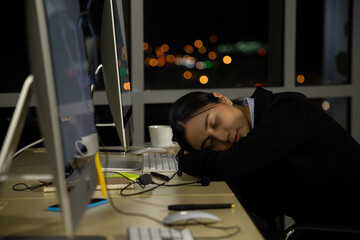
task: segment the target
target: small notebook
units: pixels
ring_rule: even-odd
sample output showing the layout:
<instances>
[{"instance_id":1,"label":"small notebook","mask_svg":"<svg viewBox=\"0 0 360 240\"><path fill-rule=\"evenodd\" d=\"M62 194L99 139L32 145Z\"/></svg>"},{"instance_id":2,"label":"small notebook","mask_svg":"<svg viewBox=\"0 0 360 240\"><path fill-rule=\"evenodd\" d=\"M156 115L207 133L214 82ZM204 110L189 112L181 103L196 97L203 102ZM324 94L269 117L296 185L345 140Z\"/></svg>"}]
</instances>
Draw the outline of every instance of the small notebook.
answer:
<instances>
[{"instance_id":1,"label":"small notebook","mask_svg":"<svg viewBox=\"0 0 360 240\"><path fill-rule=\"evenodd\" d=\"M122 177L105 177L106 182L107 190L113 190L122 189L132 182L132 181L126 178ZM51 184L44 186L43 190L45 193L50 192L54 192L56 191L56 187L55 184ZM101 186L99 184L96 188L96 190L101 190ZM135 186L131 185L127 188L132 188Z\"/></svg>"}]
</instances>

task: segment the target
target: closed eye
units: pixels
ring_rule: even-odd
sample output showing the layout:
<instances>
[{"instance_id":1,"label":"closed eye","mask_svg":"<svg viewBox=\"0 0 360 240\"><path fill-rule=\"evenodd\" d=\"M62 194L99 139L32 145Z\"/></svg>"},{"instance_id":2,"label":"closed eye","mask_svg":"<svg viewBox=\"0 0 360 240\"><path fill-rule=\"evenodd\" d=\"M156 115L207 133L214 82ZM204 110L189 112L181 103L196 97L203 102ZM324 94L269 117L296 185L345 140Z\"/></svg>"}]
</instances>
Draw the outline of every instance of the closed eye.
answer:
<instances>
[{"instance_id":1,"label":"closed eye","mask_svg":"<svg viewBox=\"0 0 360 240\"><path fill-rule=\"evenodd\" d=\"M212 128L216 128L217 126L218 121L217 116L215 116L212 121L210 125Z\"/></svg>"}]
</instances>

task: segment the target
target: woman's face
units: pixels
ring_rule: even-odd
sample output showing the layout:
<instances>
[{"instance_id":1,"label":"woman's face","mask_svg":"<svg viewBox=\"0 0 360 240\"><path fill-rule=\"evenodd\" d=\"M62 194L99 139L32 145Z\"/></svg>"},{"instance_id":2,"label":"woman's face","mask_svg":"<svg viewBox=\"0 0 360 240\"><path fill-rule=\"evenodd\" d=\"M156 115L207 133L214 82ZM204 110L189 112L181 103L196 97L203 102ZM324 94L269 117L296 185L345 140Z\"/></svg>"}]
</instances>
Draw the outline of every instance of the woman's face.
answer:
<instances>
[{"instance_id":1,"label":"woman's face","mask_svg":"<svg viewBox=\"0 0 360 240\"><path fill-rule=\"evenodd\" d=\"M246 136L250 131L250 122L243 111L238 108L233 106L232 102L227 98L222 95L220 95L223 99L219 98L221 102L217 103L212 103L207 105L198 111L185 125L185 137L189 144L196 150L212 150L219 151L228 149L235 143L239 142L241 138ZM217 93L213 93L218 98Z\"/></svg>"}]
</instances>

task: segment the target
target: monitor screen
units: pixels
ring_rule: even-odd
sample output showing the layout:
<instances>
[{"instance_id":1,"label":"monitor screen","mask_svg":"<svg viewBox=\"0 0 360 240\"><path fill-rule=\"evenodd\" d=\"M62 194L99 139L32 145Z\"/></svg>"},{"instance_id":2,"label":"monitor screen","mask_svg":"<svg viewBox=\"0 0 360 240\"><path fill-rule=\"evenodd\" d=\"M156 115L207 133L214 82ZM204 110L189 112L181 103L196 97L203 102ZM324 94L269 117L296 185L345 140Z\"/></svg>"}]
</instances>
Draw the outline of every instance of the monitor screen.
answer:
<instances>
[{"instance_id":1,"label":"monitor screen","mask_svg":"<svg viewBox=\"0 0 360 240\"><path fill-rule=\"evenodd\" d=\"M47 20L47 24L49 37L51 59L54 78L56 97L56 101L63 149L66 166L69 168L76 155L83 154L83 150L79 154L78 149L84 148L83 144L86 137L90 141L96 141L96 129L93 116L94 108L90 92L90 78L88 68L88 63L85 50L84 39L81 26L78 26L80 15L79 3L71 1L48 1L44 1ZM86 149L89 151L97 151L97 149ZM91 147L89 143L86 148ZM93 135L94 140L90 139Z\"/></svg>"},{"instance_id":2,"label":"monitor screen","mask_svg":"<svg viewBox=\"0 0 360 240\"><path fill-rule=\"evenodd\" d=\"M131 143L134 129L133 124L133 118L131 96L131 83L129 73L129 68L125 32L123 8L123 4L121 0L105 0L103 10L101 30L101 49L102 69L105 89L111 113L121 142L125 152L128 151L128 148Z\"/></svg>"},{"instance_id":3,"label":"monitor screen","mask_svg":"<svg viewBox=\"0 0 360 240\"><path fill-rule=\"evenodd\" d=\"M83 30L80 21L83 15L80 9L79 1L71 0L28 0L27 5L27 24L29 57L30 67L34 77L35 89L37 101L37 112L40 124L40 128L44 139L50 166L53 171L54 181L58 190L64 224L67 235L73 235L97 185L97 175L94 160L95 154L98 150L98 137L94 120L94 108L91 97L90 82ZM66 183L71 176L71 187Z\"/></svg>"}]
</instances>

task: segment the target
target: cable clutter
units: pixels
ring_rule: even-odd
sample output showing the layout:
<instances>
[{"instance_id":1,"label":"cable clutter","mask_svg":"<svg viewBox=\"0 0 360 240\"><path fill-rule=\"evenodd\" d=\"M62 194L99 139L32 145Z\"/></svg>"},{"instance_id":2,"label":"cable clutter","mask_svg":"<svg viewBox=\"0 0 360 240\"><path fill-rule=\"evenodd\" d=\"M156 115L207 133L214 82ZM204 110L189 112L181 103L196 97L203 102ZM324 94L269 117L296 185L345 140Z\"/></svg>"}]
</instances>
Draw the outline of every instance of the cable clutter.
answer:
<instances>
[{"instance_id":1,"label":"cable clutter","mask_svg":"<svg viewBox=\"0 0 360 240\"><path fill-rule=\"evenodd\" d=\"M139 195L153 190L161 186L175 187L176 186L190 185L199 183L203 186L208 186L211 182L210 178L206 177L205 176L200 178L199 180L185 183L175 184L170 184L166 183L173 179L176 175L181 176L182 176L182 173L179 169L178 171L174 173L171 177L169 177L165 175L153 172L140 175L136 180L137 181L133 181L126 186L120 191L120 195L125 196L130 196ZM138 184L143 190L139 192L131 193L128 194L124 192L133 184ZM164 180L164 182L160 183L153 181L153 176L157 177L155 178L160 178ZM151 184L154 184L155 186L151 188L144 190L146 186Z\"/></svg>"},{"instance_id":2,"label":"cable clutter","mask_svg":"<svg viewBox=\"0 0 360 240\"><path fill-rule=\"evenodd\" d=\"M176 176L182 176L182 172L179 170L170 176L168 180L164 180L162 183L158 183L153 180L153 176L158 177L161 179L166 179L163 174L154 174L148 173L142 174L134 181L133 181L120 191L120 195L125 196L130 196L139 195L153 190L161 186L166 186L171 187L198 184L200 183L201 186L208 186L211 182L210 178L205 176L202 177L198 180L190 182L177 184L169 184L168 182L172 180ZM189 225L197 224L206 227L214 229L222 230L226 232L232 231L231 232L221 236L213 237L198 237L195 239L222 239L231 237L237 235L241 230L239 226L215 226L211 223L206 223L199 221L195 219L190 219L186 221L182 224L176 225L179 227L174 229L174 225L170 224L170 225L165 224L163 220L157 219L149 215L138 213L133 213L125 212L117 208L112 200L111 196L110 191L108 193L109 197L109 201L114 210L121 214L130 216L134 216L143 217L169 227L174 230L181 231L185 229ZM128 194L124 192L129 188L130 185L138 184L142 189L141 191ZM146 186L154 183L155 186L144 190ZM118 172L110 172L112 173L116 173L124 177L127 177Z\"/></svg>"},{"instance_id":3,"label":"cable clutter","mask_svg":"<svg viewBox=\"0 0 360 240\"><path fill-rule=\"evenodd\" d=\"M162 186L167 187L174 187L179 186L199 184L199 186L208 186L211 182L211 178L204 176L197 180L183 183L171 184L170 182L175 176L182 177L182 173L179 169L170 176L155 172L146 173L142 174L135 180L129 178L124 174L114 171L107 171L103 173L116 174L129 180L131 182L120 190L120 196L132 196L141 194L152 191ZM208 223L199 221L195 218L187 220L180 224L177 224L175 229L173 224L168 224L163 220L158 219L150 215L141 213L129 212L124 211L118 208L114 203L111 195L111 191L108 191L108 197L111 207L117 212L124 215L142 217L158 223L176 231L182 231L189 225L193 225L195 224L210 228L222 230L228 233L224 234L226 235L214 237L207 237L203 239L221 239L228 238L237 234L241 231L240 226L216 226L212 223ZM17 183L11 188L15 191L35 190L42 187L45 187L54 183L45 181L38 181L41 183L30 186L25 183ZM73 172L69 172L66 176L67 181L69 181L70 177L74 175ZM133 187L135 185L140 186L141 190L136 193ZM105 153L105 165L107 165L108 159ZM132 193L127 192L131 187ZM156 179L162 182L156 182ZM150 188L149 185L155 185ZM196 239L202 239L197 237Z\"/></svg>"}]
</instances>

